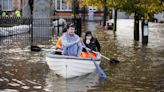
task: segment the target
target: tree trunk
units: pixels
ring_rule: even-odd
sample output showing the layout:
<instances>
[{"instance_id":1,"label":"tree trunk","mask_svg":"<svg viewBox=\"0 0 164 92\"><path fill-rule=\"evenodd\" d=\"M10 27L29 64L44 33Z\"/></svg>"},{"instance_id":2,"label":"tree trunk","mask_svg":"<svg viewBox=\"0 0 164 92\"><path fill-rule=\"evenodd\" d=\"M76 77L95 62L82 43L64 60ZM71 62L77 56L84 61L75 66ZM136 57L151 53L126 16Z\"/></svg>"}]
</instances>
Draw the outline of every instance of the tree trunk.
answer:
<instances>
[{"instance_id":1,"label":"tree trunk","mask_svg":"<svg viewBox=\"0 0 164 92\"><path fill-rule=\"evenodd\" d=\"M103 14L104 12L103 19L103 27L107 26L106 25L107 15L107 10L108 12L107 8L108 9L106 5L106 0L104 0L103 4L104 2L104 9Z\"/></svg>"},{"instance_id":2,"label":"tree trunk","mask_svg":"<svg viewBox=\"0 0 164 92\"><path fill-rule=\"evenodd\" d=\"M139 17L137 13L135 11L134 22L134 39L135 41L139 41Z\"/></svg>"},{"instance_id":3,"label":"tree trunk","mask_svg":"<svg viewBox=\"0 0 164 92\"><path fill-rule=\"evenodd\" d=\"M114 24L113 31L116 31L117 29L117 9L115 9L115 13L113 14L115 14L114 19Z\"/></svg>"},{"instance_id":4,"label":"tree trunk","mask_svg":"<svg viewBox=\"0 0 164 92\"><path fill-rule=\"evenodd\" d=\"M107 15L108 10L106 5L104 8L104 12L103 21L103 26L106 26L107 17L108 13Z\"/></svg>"}]
</instances>

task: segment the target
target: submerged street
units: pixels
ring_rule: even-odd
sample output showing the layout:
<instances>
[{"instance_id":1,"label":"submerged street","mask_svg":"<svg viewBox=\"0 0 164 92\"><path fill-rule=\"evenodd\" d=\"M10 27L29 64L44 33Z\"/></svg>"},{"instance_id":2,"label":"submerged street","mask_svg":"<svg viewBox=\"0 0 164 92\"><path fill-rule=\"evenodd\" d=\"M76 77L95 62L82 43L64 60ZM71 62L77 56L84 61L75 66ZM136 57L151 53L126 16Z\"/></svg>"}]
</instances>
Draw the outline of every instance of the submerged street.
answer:
<instances>
[{"instance_id":1,"label":"submerged street","mask_svg":"<svg viewBox=\"0 0 164 92\"><path fill-rule=\"evenodd\" d=\"M142 46L141 37L139 42L134 42L133 37L133 20L119 19L118 22L118 30L114 33L110 30L104 30L100 27L99 23L89 22L83 23L83 31L89 30L93 32L94 36L98 39L100 43L102 48L101 53L107 57L116 59L121 62L117 64L112 64L106 60L102 58L101 67L107 75L107 79L99 81L99 76L96 71L93 73L87 75L66 80L58 76L52 71L49 68L45 60L45 56L48 51L32 52L30 51L29 46L22 45L25 41L21 40L13 45L8 47L1 45L0 48L0 92L96 92L141 92L163 92L164 90L164 46L163 42L164 42L164 23L149 23L149 42L147 46ZM50 46L44 45L43 48L51 47ZM8 38L1 40L3 42Z\"/></svg>"}]
</instances>

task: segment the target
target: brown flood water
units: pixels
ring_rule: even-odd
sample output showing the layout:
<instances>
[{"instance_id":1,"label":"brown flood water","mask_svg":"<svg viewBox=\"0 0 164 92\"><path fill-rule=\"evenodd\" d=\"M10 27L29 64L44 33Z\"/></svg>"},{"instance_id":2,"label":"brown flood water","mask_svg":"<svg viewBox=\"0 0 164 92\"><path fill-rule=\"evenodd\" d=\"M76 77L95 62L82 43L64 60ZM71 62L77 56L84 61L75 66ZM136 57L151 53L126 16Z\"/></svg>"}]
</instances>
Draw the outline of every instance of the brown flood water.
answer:
<instances>
[{"instance_id":1,"label":"brown flood water","mask_svg":"<svg viewBox=\"0 0 164 92\"><path fill-rule=\"evenodd\" d=\"M114 33L111 31L103 30L98 27L94 27L99 25L93 22L87 23L83 27L84 29L93 31L94 36L96 36L100 42L102 47L102 54L108 57L117 59L121 62L117 64L110 64L107 60L103 59L102 60L101 66L107 75L108 78L104 81L100 81L97 72L92 73L87 75L71 79L66 80L54 74L54 72L50 70L45 60L46 51L36 52L31 52L28 46L20 46L21 42L20 40L19 46L14 45L12 49L2 49L5 47L1 46L0 55L0 92L163 92L164 90L164 43L163 45L164 39L164 24L154 23L149 23L149 42L148 46L142 46L141 42L133 42L133 20L118 20L118 29L116 33ZM47 47L46 45L42 47Z\"/></svg>"}]
</instances>

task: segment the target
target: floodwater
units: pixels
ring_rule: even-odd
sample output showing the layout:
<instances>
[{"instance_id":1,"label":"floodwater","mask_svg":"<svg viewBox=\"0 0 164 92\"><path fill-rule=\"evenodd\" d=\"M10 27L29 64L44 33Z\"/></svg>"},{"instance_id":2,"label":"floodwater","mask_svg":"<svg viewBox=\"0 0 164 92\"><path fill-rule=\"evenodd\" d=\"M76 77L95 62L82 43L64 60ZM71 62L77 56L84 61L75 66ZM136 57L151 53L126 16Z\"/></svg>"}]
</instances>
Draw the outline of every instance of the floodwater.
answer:
<instances>
[{"instance_id":1,"label":"floodwater","mask_svg":"<svg viewBox=\"0 0 164 92\"><path fill-rule=\"evenodd\" d=\"M107 75L107 80L99 80L99 77L96 71L92 73L87 75L66 80L58 76L52 71L49 68L45 60L45 55L47 51L33 52L29 51L29 46L22 45L20 40L18 47L15 43L12 48L2 49L5 47L3 46L0 47L0 92L163 92L164 90L164 43L163 45L164 39L164 24L156 23L149 23L149 42L147 46L143 46L141 42L141 37L139 42L133 42L133 20L127 20L119 19L118 22L118 29L116 34L109 30L102 30L97 23L92 22L84 24L89 26L86 26L84 30L89 30L93 31L94 36L96 36L100 42L102 49L101 51L103 55L107 56L107 57L116 59L121 62L117 64L112 64L107 61L108 60L102 59L101 67ZM44 47L48 46L41 46Z\"/></svg>"}]
</instances>

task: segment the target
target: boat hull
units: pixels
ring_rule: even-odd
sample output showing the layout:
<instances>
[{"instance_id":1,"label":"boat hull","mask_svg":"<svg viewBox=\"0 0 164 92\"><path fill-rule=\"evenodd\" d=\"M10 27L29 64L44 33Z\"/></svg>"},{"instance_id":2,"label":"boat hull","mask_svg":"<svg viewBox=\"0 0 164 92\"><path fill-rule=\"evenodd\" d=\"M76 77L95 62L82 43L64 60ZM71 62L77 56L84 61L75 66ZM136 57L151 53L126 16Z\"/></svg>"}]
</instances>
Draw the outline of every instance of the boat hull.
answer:
<instances>
[{"instance_id":1,"label":"boat hull","mask_svg":"<svg viewBox=\"0 0 164 92\"><path fill-rule=\"evenodd\" d=\"M98 65L99 65L101 61L100 62L100 57L95 59L80 58L71 56L54 55L52 53L48 53L46 56L46 60L48 65L51 70L52 70L57 74L65 78L71 78L84 75L95 71L96 69L96 68L93 62L95 61Z\"/></svg>"}]
</instances>

